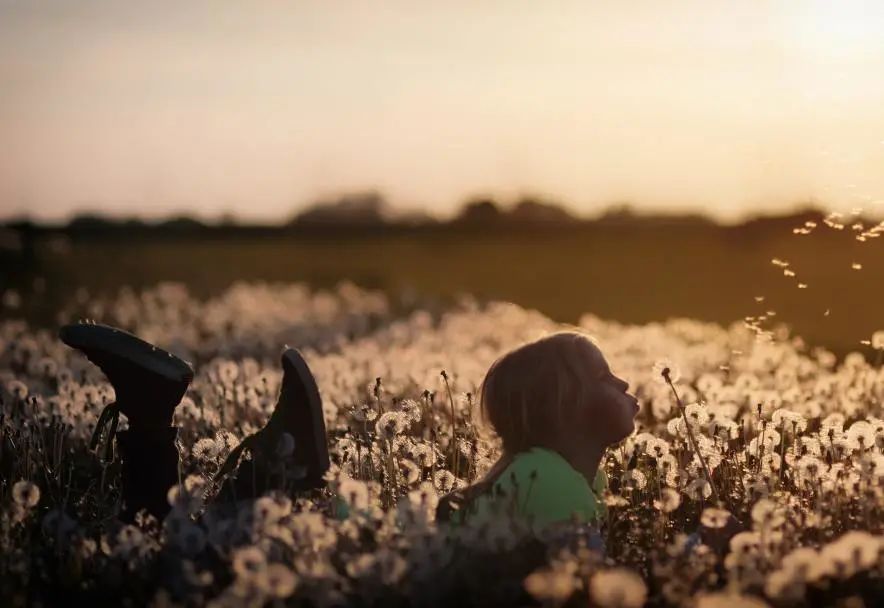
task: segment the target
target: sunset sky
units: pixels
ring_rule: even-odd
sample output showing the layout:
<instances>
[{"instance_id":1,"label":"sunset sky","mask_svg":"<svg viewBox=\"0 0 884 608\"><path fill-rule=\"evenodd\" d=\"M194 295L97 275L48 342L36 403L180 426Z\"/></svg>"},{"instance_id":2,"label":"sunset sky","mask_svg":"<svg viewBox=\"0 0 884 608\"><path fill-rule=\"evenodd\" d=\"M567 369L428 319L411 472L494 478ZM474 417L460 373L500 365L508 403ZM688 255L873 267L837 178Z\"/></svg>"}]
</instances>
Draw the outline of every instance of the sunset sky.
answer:
<instances>
[{"instance_id":1,"label":"sunset sky","mask_svg":"<svg viewBox=\"0 0 884 608\"><path fill-rule=\"evenodd\" d=\"M0 0L0 218L26 213L41 219L63 219L80 210L152 217L184 212L211 219L227 211L247 220L281 220L317 198L378 188L394 205L448 216L471 195L492 195L506 202L523 193L568 203L578 213L590 216L614 201L632 201L642 210L702 210L728 221L758 210L776 211L813 198L832 208L873 207L884 195L884 1L748 1L414 2L158 2Z\"/></svg>"}]
</instances>

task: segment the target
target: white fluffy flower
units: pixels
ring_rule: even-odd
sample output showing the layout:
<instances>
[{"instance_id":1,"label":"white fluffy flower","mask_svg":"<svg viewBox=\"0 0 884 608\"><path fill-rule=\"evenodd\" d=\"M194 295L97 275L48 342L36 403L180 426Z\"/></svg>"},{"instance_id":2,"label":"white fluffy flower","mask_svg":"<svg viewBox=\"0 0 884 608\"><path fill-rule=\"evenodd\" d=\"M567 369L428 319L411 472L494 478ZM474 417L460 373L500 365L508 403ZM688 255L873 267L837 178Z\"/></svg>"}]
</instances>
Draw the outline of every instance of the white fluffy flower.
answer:
<instances>
[{"instance_id":1,"label":"white fluffy flower","mask_svg":"<svg viewBox=\"0 0 884 608\"><path fill-rule=\"evenodd\" d=\"M590 581L590 592L595 603L604 608L639 608L644 605L647 597L647 588L641 576L626 568L614 568L597 572Z\"/></svg>"},{"instance_id":2,"label":"white fluffy flower","mask_svg":"<svg viewBox=\"0 0 884 608\"><path fill-rule=\"evenodd\" d=\"M652 369L652 377L657 383L668 384L666 377L675 385L681 378L681 370L670 358L662 358L655 362Z\"/></svg>"},{"instance_id":3,"label":"white fluffy flower","mask_svg":"<svg viewBox=\"0 0 884 608\"><path fill-rule=\"evenodd\" d=\"M35 484L27 480L20 480L13 485L12 492L13 501L18 505L29 509L35 507L39 501L41 493L39 487Z\"/></svg>"}]
</instances>

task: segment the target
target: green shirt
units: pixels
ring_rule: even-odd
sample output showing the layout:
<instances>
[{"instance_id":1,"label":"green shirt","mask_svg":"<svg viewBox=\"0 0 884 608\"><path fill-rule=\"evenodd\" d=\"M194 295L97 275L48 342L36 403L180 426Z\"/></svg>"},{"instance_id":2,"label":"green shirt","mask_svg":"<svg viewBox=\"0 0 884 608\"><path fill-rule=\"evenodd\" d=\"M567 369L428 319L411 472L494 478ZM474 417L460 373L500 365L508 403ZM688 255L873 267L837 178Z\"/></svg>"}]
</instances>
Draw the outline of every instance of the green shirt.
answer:
<instances>
[{"instance_id":1,"label":"green shirt","mask_svg":"<svg viewBox=\"0 0 884 608\"><path fill-rule=\"evenodd\" d=\"M608 482L603 470L599 469L591 487L583 475L572 467L564 457L550 449L535 447L517 455L495 482L493 491L487 491L476 498L471 508L467 507L467 518L472 524L490 521L497 514L506 513L508 509L519 516L532 519L535 527L542 527L554 522L569 521L574 513L584 522L593 522L604 516L606 511L600 496ZM451 516L454 523L463 523L465 509L461 509ZM503 496L495 495L501 490L507 493ZM536 471L536 475L532 481L532 473Z\"/></svg>"}]
</instances>

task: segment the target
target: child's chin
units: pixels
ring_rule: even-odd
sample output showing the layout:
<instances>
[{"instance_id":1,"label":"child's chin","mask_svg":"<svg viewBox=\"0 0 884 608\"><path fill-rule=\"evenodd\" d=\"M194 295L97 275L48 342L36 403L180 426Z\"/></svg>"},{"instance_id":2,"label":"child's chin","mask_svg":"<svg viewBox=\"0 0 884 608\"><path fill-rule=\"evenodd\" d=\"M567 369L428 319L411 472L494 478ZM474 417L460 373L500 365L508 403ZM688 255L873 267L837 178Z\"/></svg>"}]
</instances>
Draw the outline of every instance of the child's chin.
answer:
<instances>
[{"instance_id":1,"label":"child's chin","mask_svg":"<svg viewBox=\"0 0 884 608\"><path fill-rule=\"evenodd\" d=\"M630 418L626 426L624 435L623 435L622 439L629 437L635 430L635 424L634 419Z\"/></svg>"},{"instance_id":2,"label":"child's chin","mask_svg":"<svg viewBox=\"0 0 884 608\"><path fill-rule=\"evenodd\" d=\"M611 445L617 444L621 442L631 435L635 429L634 423L631 419L624 427L622 430L611 443Z\"/></svg>"}]
</instances>

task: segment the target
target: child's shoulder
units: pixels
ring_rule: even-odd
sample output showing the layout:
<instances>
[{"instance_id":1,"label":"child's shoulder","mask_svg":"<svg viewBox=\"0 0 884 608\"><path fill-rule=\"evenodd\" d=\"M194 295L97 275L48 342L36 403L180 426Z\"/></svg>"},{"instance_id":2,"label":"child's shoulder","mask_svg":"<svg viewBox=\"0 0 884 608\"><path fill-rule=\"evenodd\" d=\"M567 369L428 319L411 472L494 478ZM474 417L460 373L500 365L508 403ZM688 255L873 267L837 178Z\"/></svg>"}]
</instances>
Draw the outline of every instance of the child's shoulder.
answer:
<instances>
[{"instance_id":1,"label":"child's shoulder","mask_svg":"<svg viewBox=\"0 0 884 608\"><path fill-rule=\"evenodd\" d=\"M556 451L549 449L536 447L516 455L510 465L498 479L496 485L509 494L515 490L515 494L520 497L523 512L534 517L536 522L543 525L557 521L567 521L575 511L585 520L593 520L602 514L603 507L599 504L596 494L584 476L570 465L568 461ZM594 480L593 487L598 486L600 479ZM518 487L513 488L514 482Z\"/></svg>"},{"instance_id":2,"label":"child's shoulder","mask_svg":"<svg viewBox=\"0 0 884 608\"><path fill-rule=\"evenodd\" d=\"M535 484L547 485L560 483L570 485L574 484L581 485L587 483L582 475L573 468L564 457L554 450L540 447L533 447L516 455L511 463L498 480L507 484L514 475L519 483L533 480Z\"/></svg>"},{"instance_id":3,"label":"child's shoulder","mask_svg":"<svg viewBox=\"0 0 884 608\"><path fill-rule=\"evenodd\" d=\"M531 481L533 475L535 485L552 486L564 485L570 488L578 488L585 487L600 495L607 488L608 480L604 470L600 467L591 483L579 472L560 454L554 450L547 448L536 446L516 455L511 463L499 478L499 482L509 484L514 475L517 481L521 486L523 481Z\"/></svg>"}]
</instances>

